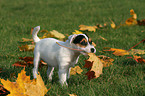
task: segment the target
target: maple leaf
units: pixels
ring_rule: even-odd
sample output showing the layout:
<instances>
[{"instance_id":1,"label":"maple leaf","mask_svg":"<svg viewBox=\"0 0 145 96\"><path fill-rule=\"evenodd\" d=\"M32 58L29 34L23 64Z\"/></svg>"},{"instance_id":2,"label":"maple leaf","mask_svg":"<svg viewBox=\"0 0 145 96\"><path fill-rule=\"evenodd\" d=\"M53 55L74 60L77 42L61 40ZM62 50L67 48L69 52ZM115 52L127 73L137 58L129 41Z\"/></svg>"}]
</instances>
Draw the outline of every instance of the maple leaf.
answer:
<instances>
[{"instance_id":1,"label":"maple leaf","mask_svg":"<svg viewBox=\"0 0 145 96\"><path fill-rule=\"evenodd\" d=\"M79 66L75 66L74 68L71 68L70 75L75 75L76 73L81 74L82 70L83 71Z\"/></svg>"},{"instance_id":2,"label":"maple leaf","mask_svg":"<svg viewBox=\"0 0 145 96\"><path fill-rule=\"evenodd\" d=\"M100 59L93 53L88 53L89 57L90 56L88 60L85 60L90 63L86 63L84 66L85 67L89 65L89 69L90 68L90 64L92 65L91 68L85 75L87 75L89 80L94 78L98 78L100 75L101 74L102 74L103 65Z\"/></svg>"},{"instance_id":3,"label":"maple leaf","mask_svg":"<svg viewBox=\"0 0 145 96\"><path fill-rule=\"evenodd\" d=\"M5 96L9 94L10 92L7 90L0 84L0 94L1 96Z\"/></svg>"},{"instance_id":4,"label":"maple leaf","mask_svg":"<svg viewBox=\"0 0 145 96\"><path fill-rule=\"evenodd\" d=\"M45 96L45 95L48 91L48 89L46 88L44 83L40 75L37 75L37 79L36 82L34 81L30 83L26 83L24 84L25 88L26 89L27 89L25 93L26 95L31 96Z\"/></svg>"},{"instance_id":5,"label":"maple leaf","mask_svg":"<svg viewBox=\"0 0 145 96\"><path fill-rule=\"evenodd\" d=\"M103 63L103 67L110 67L108 66L112 65L114 64L112 62L115 60L111 58L103 55L101 55L96 57L99 57L102 63Z\"/></svg>"},{"instance_id":6,"label":"maple leaf","mask_svg":"<svg viewBox=\"0 0 145 96\"><path fill-rule=\"evenodd\" d=\"M27 45L18 46L21 52L22 51L33 51L35 47L35 45L29 45L25 44Z\"/></svg>"},{"instance_id":7,"label":"maple leaf","mask_svg":"<svg viewBox=\"0 0 145 96\"><path fill-rule=\"evenodd\" d=\"M71 33L73 34L83 34L83 32L76 30L74 30L76 31Z\"/></svg>"},{"instance_id":8,"label":"maple leaf","mask_svg":"<svg viewBox=\"0 0 145 96\"><path fill-rule=\"evenodd\" d=\"M80 29L79 30L85 31L86 30L96 32L97 26L89 26L83 25L79 25Z\"/></svg>"},{"instance_id":9,"label":"maple leaf","mask_svg":"<svg viewBox=\"0 0 145 96\"><path fill-rule=\"evenodd\" d=\"M0 80L4 87L5 88L10 91L10 95L9 93L8 96L44 96L47 92L48 91L44 84L44 83L40 75L37 75L37 78L39 79L35 80L36 79L30 80L30 76L26 76L26 73L24 68L18 75L18 77L16 81L17 82L12 82L7 79L8 80L0 79ZM34 94L32 93L36 94L34 92L37 92L37 95L29 95L30 92L29 92L31 89L31 94ZM35 87L34 89L32 86L37 86L38 88ZM40 88L41 88L42 89L38 89ZM29 89L28 87L29 85Z\"/></svg>"},{"instance_id":10,"label":"maple leaf","mask_svg":"<svg viewBox=\"0 0 145 96\"><path fill-rule=\"evenodd\" d=\"M132 15L132 17L128 18L125 22L126 25L136 25L137 24L137 20L135 19L137 19L137 15L135 13L133 9L130 10L130 15Z\"/></svg>"}]
</instances>

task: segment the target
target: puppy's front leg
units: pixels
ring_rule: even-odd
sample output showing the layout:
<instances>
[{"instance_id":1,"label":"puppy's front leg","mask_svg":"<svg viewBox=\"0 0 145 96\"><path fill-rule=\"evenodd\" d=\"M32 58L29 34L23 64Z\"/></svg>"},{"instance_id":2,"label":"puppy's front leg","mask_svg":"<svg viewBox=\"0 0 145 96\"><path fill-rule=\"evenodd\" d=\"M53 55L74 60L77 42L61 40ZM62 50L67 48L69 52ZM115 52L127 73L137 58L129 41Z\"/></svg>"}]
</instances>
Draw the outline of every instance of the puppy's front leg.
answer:
<instances>
[{"instance_id":1,"label":"puppy's front leg","mask_svg":"<svg viewBox=\"0 0 145 96\"><path fill-rule=\"evenodd\" d=\"M66 85L68 85L66 81L67 79L68 68L68 64L67 66L59 66L59 70L58 73L59 77L59 81L63 87L64 83Z\"/></svg>"}]
</instances>

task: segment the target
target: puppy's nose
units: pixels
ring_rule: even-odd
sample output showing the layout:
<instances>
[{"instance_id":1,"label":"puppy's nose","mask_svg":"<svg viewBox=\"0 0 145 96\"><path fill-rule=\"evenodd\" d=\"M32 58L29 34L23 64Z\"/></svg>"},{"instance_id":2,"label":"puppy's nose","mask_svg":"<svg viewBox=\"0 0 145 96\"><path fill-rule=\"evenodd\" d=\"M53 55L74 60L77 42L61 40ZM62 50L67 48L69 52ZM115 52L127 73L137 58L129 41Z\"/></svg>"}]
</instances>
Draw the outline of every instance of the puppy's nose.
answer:
<instances>
[{"instance_id":1,"label":"puppy's nose","mask_svg":"<svg viewBox=\"0 0 145 96\"><path fill-rule=\"evenodd\" d=\"M93 48L91 48L91 52L94 53L95 49Z\"/></svg>"}]
</instances>

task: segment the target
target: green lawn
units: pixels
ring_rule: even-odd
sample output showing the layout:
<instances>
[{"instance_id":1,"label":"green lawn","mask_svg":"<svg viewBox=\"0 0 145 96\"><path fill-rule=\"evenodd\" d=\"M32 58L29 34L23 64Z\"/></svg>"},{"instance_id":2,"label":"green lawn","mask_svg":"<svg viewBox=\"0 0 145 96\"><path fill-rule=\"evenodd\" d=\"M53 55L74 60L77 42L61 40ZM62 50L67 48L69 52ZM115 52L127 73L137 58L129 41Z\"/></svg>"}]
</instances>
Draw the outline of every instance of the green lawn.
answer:
<instances>
[{"instance_id":1,"label":"green lawn","mask_svg":"<svg viewBox=\"0 0 145 96\"><path fill-rule=\"evenodd\" d=\"M0 73L0 78L9 79L12 81L16 79L10 77L11 73L18 74L22 68L17 67L13 67L12 64L17 61L19 57L33 56L33 52L19 52L18 46L22 44L18 41L21 41L21 38L30 38L32 37L30 33L32 27L40 25L41 29L45 29L49 31L56 30L64 34L71 34L74 30L78 30L79 28L78 26L82 24L87 25L92 25L108 23L108 27L102 30L98 30L94 33L93 31L88 33L96 44L97 44L96 48L97 50L96 55L105 55L110 57L114 59L113 65L109 67L103 68L103 74L99 78L95 79L89 81L85 75L86 70L80 75L71 76L70 80L68 82L69 85L68 88L63 88L59 85L57 72L56 70L53 79L53 83L47 82L46 72L47 68L44 67L39 70L47 88L52 88L48 91L47 95L52 96L68 96L68 94L76 93L79 96L141 96L145 95L145 64L140 64L131 59L126 59L127 56L119 57L113 55L109 53L100 53L104 47L110 47L123 49L127 50L145 38L144 34L145 30L145 26L129 26L121 27L117 29L112 29L109 24L110 22L109 18L111 18L115 23L119 24L125 22L126 19L130 17L129 9L133 9L137 15L139 20L145 19L145 0L0 0L0 34L1 38L0 49L0 68L3 68L4 73ZM85 64L85 58L82 54L77 65L81 67ZM32 76L32 67L27 67L27 74ZM145 49L145 45L141 44L134 48L139 49ZM109 41L105 41L99 38L100 35L105 38Z\"/></svg>"}]
</instances>

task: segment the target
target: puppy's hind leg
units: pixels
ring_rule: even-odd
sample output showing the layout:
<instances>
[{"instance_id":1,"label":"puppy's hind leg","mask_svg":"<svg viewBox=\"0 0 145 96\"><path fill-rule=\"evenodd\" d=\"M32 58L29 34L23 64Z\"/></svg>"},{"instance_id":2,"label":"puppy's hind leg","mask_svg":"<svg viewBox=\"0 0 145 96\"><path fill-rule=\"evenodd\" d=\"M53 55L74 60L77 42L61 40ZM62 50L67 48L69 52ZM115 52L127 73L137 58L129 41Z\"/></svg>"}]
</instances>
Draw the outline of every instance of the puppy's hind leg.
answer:
<instances>
[{"instance_id":1,"label":"puppy's hind leg","mask_svg":"<svg viewBox=\"0 0 145 96\"><path fill-rule=\"evenodd\" d=\"M40 58L40 54L38 52L34 54L34 59L33 63L34 63L33 73L33 77L36 78L37 78L36 75L37 73L38 75L38 70Z\"/></svg>"},{"instance_id":2,"label":"puppy's hind leg","mask_svg":"<svg viewBox=\"0 0 145 96\"><path fill-rule=\"evenodd\" d=\"M52 77L54 69L54 67L48 66L47 75L47 76L50 82L51 80L52 82Z\"/></svg>"}]
</instances>

